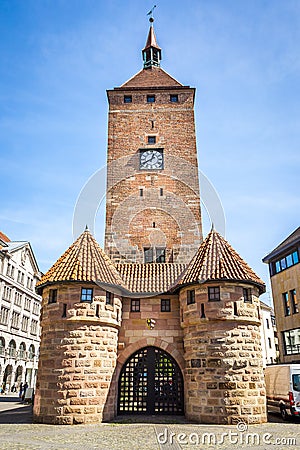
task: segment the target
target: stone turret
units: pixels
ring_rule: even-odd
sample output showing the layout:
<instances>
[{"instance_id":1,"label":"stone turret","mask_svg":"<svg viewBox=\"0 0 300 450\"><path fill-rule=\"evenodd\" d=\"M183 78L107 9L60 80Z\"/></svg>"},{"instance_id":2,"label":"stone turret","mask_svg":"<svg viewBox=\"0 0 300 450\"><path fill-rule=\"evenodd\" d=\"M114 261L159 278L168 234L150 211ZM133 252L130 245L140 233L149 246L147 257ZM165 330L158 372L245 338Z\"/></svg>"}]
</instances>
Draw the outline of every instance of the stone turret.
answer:
<instances>
[{"instance_id":1,"label":"stone turret","mask_svg":"<svg viewBox=\"0 0 300 450\"><path fill-rule=\"evenodd\" d=\"M247 423L259 423L266 422L265 390L260 335L259 295L264 291L264 284L228 243L213 229L202 244L181 280L179 297L181 310L181 322L184 332L184 354L186 363L185 378L186 417L199 423L231 424L243 420Z\"/></svg>"},{"instance_id":2,"label":"stone turret","mask_svg":"<svg viewBox=\"0 0 300 450\"><path fill-rule=\"evenodd\" d=\"M121 324L122 305L120 297L110 292L105 286L122 286L122 280L110 260L104 253L87 229L70 247L43 277L39 285L39 289L42 295L42 315L41 324L42 328L37 386L34 408L34 420L41 423L62 424L92 423L111 419L114 415L116 394L111 383L116 363L119 328Z\"/></svg>"}]
</instances>

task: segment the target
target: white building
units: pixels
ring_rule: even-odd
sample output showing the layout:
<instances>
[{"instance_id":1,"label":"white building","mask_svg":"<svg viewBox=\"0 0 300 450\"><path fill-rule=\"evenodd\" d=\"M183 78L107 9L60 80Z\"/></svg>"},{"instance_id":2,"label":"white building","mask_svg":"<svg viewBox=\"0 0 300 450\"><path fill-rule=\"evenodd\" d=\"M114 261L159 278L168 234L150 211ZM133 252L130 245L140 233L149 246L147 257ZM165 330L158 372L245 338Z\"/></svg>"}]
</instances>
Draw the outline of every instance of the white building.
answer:
<instances>
[{"instance_id":1,"label":"white building","mask_svg":"<svg viewBox=\"0 0 300 450\"><path fill-rule=\"evenodd\" d=\"M11 241L0 231L0 386L3 390L10 391L14 386L18 391L20 383L27 381L29 387L34 387L35 383L38 364L38 355L40 336L39 322L40 318L41 298L35 291L36 282L40 279L40 272L29 242L19 241L21 242Z\"/></svg>"},{"instance_id":2,"label":"white building","mask_svg":"<svg viewBox=\"0 0 300 450\"><path fill-rule=\"evenodd\" d=\"M261 301L260 303L261 313L261 341L263 357L264 366L278 362L279 353L278 348L278 341L276 327L275 316L272 307L268 305Z\"/></svg>"}]
</instances>

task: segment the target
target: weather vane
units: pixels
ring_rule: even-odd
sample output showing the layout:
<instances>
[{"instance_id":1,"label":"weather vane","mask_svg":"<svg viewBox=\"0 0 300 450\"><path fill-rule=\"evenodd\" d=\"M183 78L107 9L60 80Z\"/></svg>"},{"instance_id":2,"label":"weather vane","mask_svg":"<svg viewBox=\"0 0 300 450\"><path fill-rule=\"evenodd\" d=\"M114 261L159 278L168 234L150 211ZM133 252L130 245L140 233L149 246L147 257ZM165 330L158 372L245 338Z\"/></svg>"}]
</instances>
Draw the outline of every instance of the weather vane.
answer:
<instances>
[{"instance_id":1,"label":"weather vane","mask_svg":"<svg viewBox=\"0 0 300 450\"><path fill-rule=\"evenodd\" d=\"M156 5L154 5L152 9L147 13L147 16L150 16L149 21L152 22L154 21L153 16L153 12L156 7Z\"/></svg>"}]
</instances>

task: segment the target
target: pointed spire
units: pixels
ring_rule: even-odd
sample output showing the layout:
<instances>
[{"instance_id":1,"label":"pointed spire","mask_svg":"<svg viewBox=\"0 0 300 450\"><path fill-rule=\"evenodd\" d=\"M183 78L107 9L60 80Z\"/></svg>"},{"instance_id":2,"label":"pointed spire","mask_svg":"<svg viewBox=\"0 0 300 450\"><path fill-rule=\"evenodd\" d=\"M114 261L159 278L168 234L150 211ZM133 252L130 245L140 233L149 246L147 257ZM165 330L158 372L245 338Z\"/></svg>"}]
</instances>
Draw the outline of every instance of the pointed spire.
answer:
<instances>
[{"instance_id":1,"label":"pointed spire","mask_svg":"<svg viewBox=\"0 0 300 450\"><path fill-rule=\"evenodd\" d=\"M153 66L160 67L161 55L161 49L158 45L157 43L153 25L154 20L151 16L149 20L150 24L150 27L145 47L142 51L144 66L145 69L149 68Z\"/></svg>"}]
</instances>

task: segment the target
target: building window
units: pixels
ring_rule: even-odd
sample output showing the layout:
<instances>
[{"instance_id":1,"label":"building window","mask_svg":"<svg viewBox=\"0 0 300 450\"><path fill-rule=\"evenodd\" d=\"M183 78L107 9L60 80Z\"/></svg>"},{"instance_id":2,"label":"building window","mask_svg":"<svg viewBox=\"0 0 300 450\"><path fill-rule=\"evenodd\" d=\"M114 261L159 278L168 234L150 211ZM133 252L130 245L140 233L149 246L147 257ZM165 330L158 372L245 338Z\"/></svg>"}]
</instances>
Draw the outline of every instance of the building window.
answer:
<instances>
[{"instance_id":1,"label":"building window","mask_svg":"<svg viewBox=\"0 0 300 450\"><path fill-rule=\"evenodd\" d=\"M5 341L3 337L0 337L0 354L1 356L4 355L5 351Z\"/></svg>"},{"instance_id":2,"label":"building window","mask_svg":"<svg viewBox=\"0 0 300 450\"><path fill-rule=\"evenodd\" d=\"M252 303L252 295L251 288L243 288L243 294L244 302L247 303Z\"/></svg>"},{"instance_id":3,"label":"building window","mask_svg":"<svg viewBox=\"0 0 300 450\"><path fill-rule=\"evenodd\" d=\"M15 293L15 305L17 306L21 306L22 302L22 293L17 291Z\"/></svg>"},{"instance_id":4,"label":"building window","mask_svg":"<svg viewBox=\"0 0 300 450\"><path fill-rule=\"evenodd\" d=\"M49 298L48 303L56 303L57 301L57 289L50 289L49 292Z\"/></svg>"},{"instance_id":5,"label":"building window","mask_svg":"<svg viewBox=\"0 0 300 450\"><path fill-rule=\"evenodd\" d=\"M165 263L166 261L166 249L162 247L152 248L154 247L146 247L148 248L144 248L144 262L147 263L154 263L152 262L161 263ZM155 222L153 222L153 228L155 228Z\"/></svg>"},{"instance_id":6,"label":"building window","mask_svg":"<svg viewBox=\"0 0 300 450\"><path fill-rule=\"evenodd\" d=\"M10 357L15 357L16 355L16 342L13 340L11 340L8 347L8 352Z\"/></svg>"},{"instance_id":7,"label":"building window","mask_svg":"<svg viewBox=\"0 0 300 450\"><path fill-rule=\"evenodd\" d=\"M140 312L140 299L131 299L131 312Z\"/></svg>"},{"instance_id":8,"label":"building window","mask_svg":"<svg viewBox=\"0 0 300 450\"><path fill-rule=\"evenodd\" d=\"M148 136L148 144L156 144L156 136Z\"/></svg>"},{"instance_id":9,"label":"building window","mask_svg":"<svg viewBox=\"0 0 300 450\"><path fill-rule=\"evenodd\" d=\"M29 297L25 297L25 301L24 308L25 310L30 311L31 305L31 298Z\"/></svg>"},{"instance_id":10,"label":"building window","mask_svg":"<svg viewBox=\"0 0 300 450\"><path fill-rule=\"evenodd\" d=\"M220 287L216 286L218 287L208 287L208 300L211 301L220 301Z\"/></svg>"},{"instance_id":11,"label":"building window","mask_svg":"<svg viewBox=\"0 0 300 450\"><path fill-rule=\"evenodd\" d=\"M132 95L124 95L124 103L132 103Z\"/></svg>"},{"instance_id":12,"label":"building window","mask_svg":"<svg viewBox=\"0 0 300 450\"><path fill-rule=\"evenodd\" d=\"M22 321L21 328L23 332L27 332L28 331L29 319L28 317L24 316L23 315Z\"/></svg>"},{"instance_id":13,"label":"building window","mask_svg":"<svg viewBox=\"0 0 300 450\"><path fill-rule=\"evenodd\" d=\"M294 314L298 313L298 304L297 300L296 289L294 289L290 291L290 296L292 308L292 313Z\"/></svg>"},{"instance_id":14,"label":"building window","mask_svg":"<svg viewBox=\"0 0 300 450\"><path fill-rule=\"evenodd\" d=\"M298 252L296 249L295 251L280 259L270 264L270 268L271 276L284 270L298 263L299 263L299 257Z\"/></svg>"},{"instance_id":15,"label":"building window","mask_svg":"<svg viewBox=\"0 0 300 450\"><path fill-rule=\"evenodd\" d=\"M12 288L8 287L9 286L4 286L3 295L3 299L7 301L10 301L11 300Z\"/></svg>"},{"instance_id":16,"label":"building window","mask_svg":"<svg viewBox=\"0 0 300 450\"><path fill-rule=\"evenodd\" d=\"M170 97L170 102L178 102L178 95L176 94L171 94Z\"/></svg>"},{"instance_id":17,"label":"building window","mask_svg":"<svg viewBox=\"0 0 300 450\"><path fill-rule=\"evenodd\" d=\"M283 340L284 344L285 352L286 355L299 354L300 352L300 328L289 330L283 332Z\"/></svg>"},{"instance_id":18,"label":"building window","mask_svg":"<svg viewBox=\"0 0 300 450\"><path fill-rule=\"evenodd\" d=\"M29 360L33 360L35 355L35 348L32 344L29 348L28 355Z\"/></svg>"},{"instance_id":19,"label":"building window","mask_svg":"<svg viewBox=\"0 0 300 450\"><path fill-rule=\"evenodd\" d=\"M152 263L153 261L153 248L149 247L151 248L144 248L144 262L147 263Z\"/></svg>"},{"instance_id":20,"label":"building window","mask_svg":"<svg viewBox=\"0 0 300 450\"><path fill-rule=\"evenodd\" d=\"M8 321L9 309L4 307L1 307L0 319L0 323L4 325L7 325Z\"/></svg>"},{"instance_id":21,"label":"building window","mask_svg":"<svg viewBox=\"0 0 300 450\"><path fill-rule=\"evenodd\" d=\"M110 305L113 306L114 302L114 298L113 293L107 291L106 294L106 305Z\"/></svg>"},{"instance_id":22,"label":"building window","mask_svg":"<svg viewBox=\"0 0 300 450\"><path fill-rule=\"evenodd\" d=\"M268 339L268 343L270 350L272 348L272 344L270 336Z\"/></svg>"},{"instance_id":23,"label":"building window","mask_svg":"<svg viewBox=\"0 0 300 450\"><path fill-rule=\"evenodd\" d=\"M266 328L269 329L270 327L268 318L266 318Z\"/></svg>"},{"instance_id":24,"label":"building window","mask_svg":"<svg viewBox=\"0 0 300 450\"><path fill-rule=\"evenodd\" d=\"M19 328L20 314L14 311L13 310L11 321L11 325L13 328L17 328L17 329Z\"/></svg>"},{"instance_id":25,"label":"building window","mask_svg":"<svg viewBox=\"0 0 300 450\"><path fill-rule=\"evenodd\" d=\"M289 297L287 292L286 292L282 294L284 308L285 316L290 316L291 312L290 307Z\"/></svg>"},{"instance_id":26,"label":"building window","mask_svg":"<svg viewBox=\"0 0 300 450\"><path fill-rule=\"evenodd\" d=\"M195 290L187 290L187 305L194 304L195 302Z\"/></svg>"},{"instance_id":27,"label":"building window","mask_svg":"<svg viewBox=\"0 0 300 450\"><path fill-rule=\"evenodd\" d=\"M165 248L156 248L156 262L159 263L165 263Z\"/></svg>"},{"instance_id":28,"label":"building window","mask_svg":"<svg viewBox=\"0 0 300 450\"><path fill-rule=\"evenodd\" d=\"M155 101L155 95L151 94L149 95L147 95L147 103L154 103Z\"/></svg>"},{"instance_id":29,"label":"building window","mask_svg":"<svg viewBox=\"0 0 300 450\"><path fill-rule=\"evenodd\" d=\"M171 310L171 303L170 299L161 299L161 312L170 312Z\"/></svg>"},{"instance_id":30,"label":"building window","mask_svg":"<svg viewBox=\"0 0 300 450\"><path fill-rule=\"evenodd\" d=\"M31 322L31 326L30 333L34 335L38 334L37 333L38 322L36 320L32 320Z\"/></svg>"},{"instance_id":31,"label":"building window","mask_svg":"<svg viewBox=\"0 0 300 450\"><path fill-rule=\"evenodd\" d=\"M26 355L26 346L24 342L23 341L20 345L19 350L19 355L18 355L20 359L25 359Z\"/></svg>"},{"instance_id":32,"label":"building window","mask_svg":"<svg viewBox=\"0 0 300 450\"><path fill-rule=\"evenodd\" d=\"M93 289L91 288L82 288L81 291L81 302L92 302L93 294Z\"/></svg>"}]
</instances>

